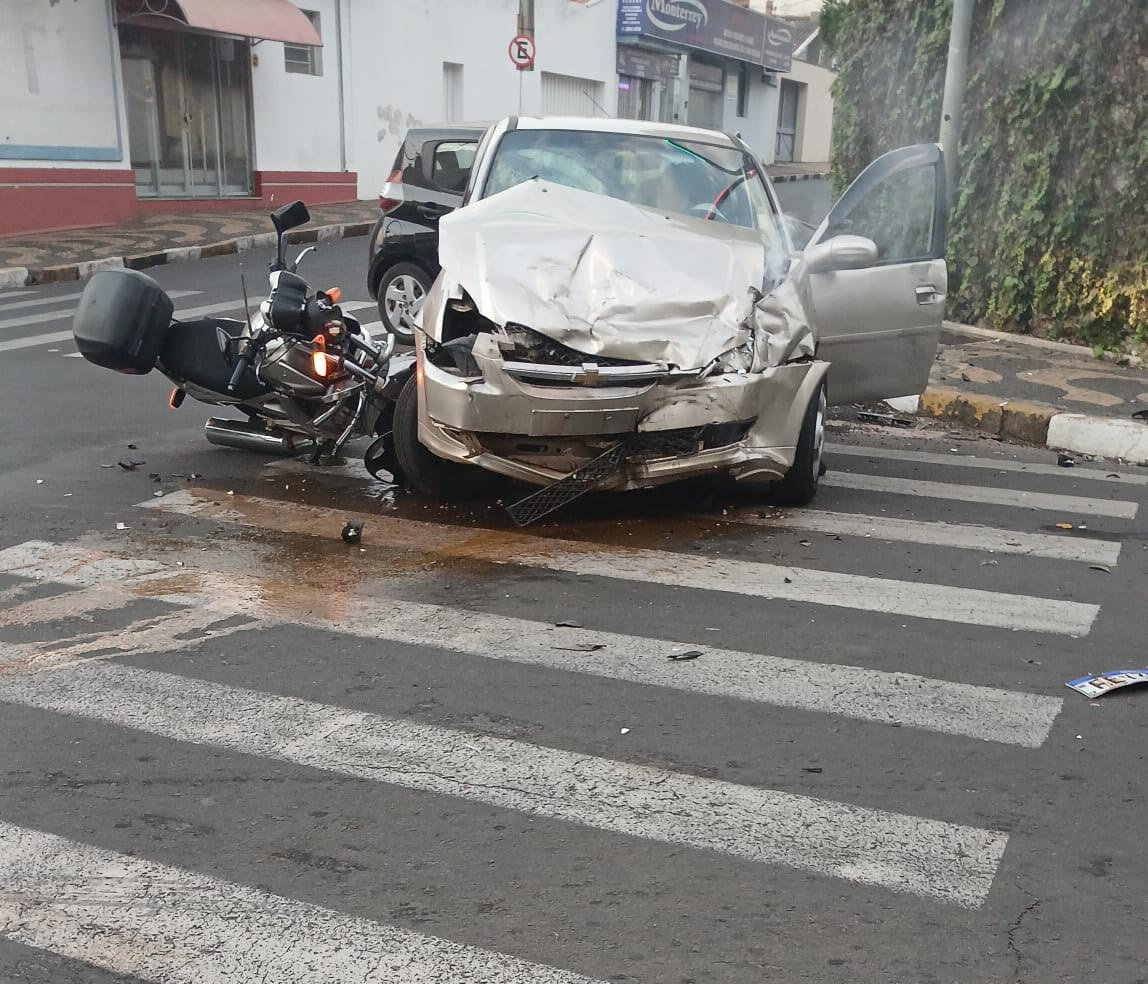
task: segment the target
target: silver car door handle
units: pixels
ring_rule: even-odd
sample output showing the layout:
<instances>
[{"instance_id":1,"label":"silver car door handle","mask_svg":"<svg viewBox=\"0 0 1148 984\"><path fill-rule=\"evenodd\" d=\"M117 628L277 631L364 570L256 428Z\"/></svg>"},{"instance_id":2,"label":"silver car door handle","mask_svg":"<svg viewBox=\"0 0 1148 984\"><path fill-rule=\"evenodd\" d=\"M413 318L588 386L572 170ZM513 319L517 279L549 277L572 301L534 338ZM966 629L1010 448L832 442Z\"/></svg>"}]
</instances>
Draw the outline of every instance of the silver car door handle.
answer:
<instances>
[{"instance_id":1,"label":"silver car door handle","mask_svg":"<svg viewBox=\"0 0 1148 984\"><path fill-rule=\"evenodd\" d=\"M924 305L932 303L938 296L935 286L931 285L925 285L916 287L916 295L918 304Z\"/></svg>"}]
</instances>

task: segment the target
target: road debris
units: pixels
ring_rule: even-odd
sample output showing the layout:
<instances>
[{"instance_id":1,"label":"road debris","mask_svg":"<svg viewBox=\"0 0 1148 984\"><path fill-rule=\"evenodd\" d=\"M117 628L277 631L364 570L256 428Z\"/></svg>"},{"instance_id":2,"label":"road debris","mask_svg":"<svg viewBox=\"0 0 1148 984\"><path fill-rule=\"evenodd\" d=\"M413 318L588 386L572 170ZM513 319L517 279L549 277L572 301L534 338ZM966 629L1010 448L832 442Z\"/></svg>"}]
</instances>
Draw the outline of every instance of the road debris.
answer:
<instances>
[{"instance_id":1,"label":"road debris","mask_svg":"<svg viewBox=\"0 0 1148 984\"><path fill-rule=\"evenodd\" d=\"M703 652L699 650L692 650L678 654L670 654L667 658L672 661L685 661L697 659L703 655Z\"/></svg>"},{"instance_id":2,"label":"road debris","mask_svg":"<svg viewBox=\"0 0 1148 984\"><path fill-rule=\"evenodd\" d=\"M1089 569L1105 573L1111 573L1111 569L1107 566L1099 564L1090 565Z\"/></svg>"},{"instance_id":3,"label":"road debris","mask_svg":"<svg viewBox=\"0 0 1148 984\"><path fill-rule=\"evenodd\" d=\"M631 730L630 728L625 728L625 727L620 729L620 733L621 735L625 735L629 734Z\"/></svg>"},{"instance_id":4,"label":"road debris","mask_svg":"<svg viewBox=\"0 0 1148 984\"><path fill-rule=\"evenodd\" d=\"M116 522L116 531L124 531L130 529L128 525L122 522Z\"/></svg>"},{"instance_id":5,"label":"road debris","mask_svg":"<svg viewBox=\"0 0 1148 984\"><path fill-rule=\"evenodd\" d=\"M1070 455L1062 454L1058 454L1058 458L1057 463L1059 467L1069 468L1074 467L1076 463L1076 459Z\"/></svg>"},{"instance_id":6,"label":"road debris","mask_svg":"<svg viewBox=\"0 0 1148 984\"><path fill-rule=\"evenodd\" d=\"M1138 684L1148 683L1148 668L1143 669L1106 671L1098 675L1081 677L1067 682L1066 686L1091 699L1099 697L1121 688Z\"/></svg>"},{"instance_id":7,"label":"road debris","mask_svg":"<svg viewBox=\"0 0 1148 984\"><path fill-rule=\"evenodd\" d=\"M343 543L348 544L357 544L361 539L364 522L359 519L354 519L347 522L344 526L341 532L341 538Z\"/></svg>"},{"instance_id":8,"label":"road debris","mask_svg":"<svg viewBox=\"0 0 1148 984\"><path fill-rule=\"evenodd\" d=\"M884 426L891 426L911 428L916 423L913 419L891 414L876 413L871 411L857 410L856 413L859 420Z\"/></svg>"},{"instance_id":9,"label":"road debris","mask_svg":"<svg viewBox=\"0 0 1148 984\"><path fill-rule=\"evenodd\" d=\"M1073 524L1065 523L1057 523L1055 528L1062 530L1070 530L1074 529Z\"/></svg>"},{"instance_id":10,"label":"road debris","mask_svg":"<svg viewBox=\"0 0 1148 984\"><path fill-rule=\"evenodd\" d=\"M807 773L816 774L820 774L824 771L822 767L802 767L802 771Z\"/></svg>"},{"instance_id":11,"label":"road debris","mask_svg":"<svg viewBox=\"0 0 1148 984\"><path fill-rule=\"evenodd\" d=\"M583 652L595 652L605 648L605 644L582 644L584 645L564 646L551 647L560 651Z\"/></svg>"},{"instance_id":12,"label":"road debris","mask_svg":"<svg viewBox=\"0 0 1148 984\"><path fill-rule=\"evenodd\" d=\"M147 462L130 459L127 462L123 461L118 461L117 463L120 468L126 471L134 471L141 465L145 464Z\"/></svg>"},{"instance_id":13,"label":"road debris","mask_svg":"<svg viewBox=\"0 0 1148 984\"><path fill-rule=\"evenodd\" d=\"M583 624L575 621L560 621L555 623L555 627L566 628L583 628Z\"/></svg>"}]
</instances>

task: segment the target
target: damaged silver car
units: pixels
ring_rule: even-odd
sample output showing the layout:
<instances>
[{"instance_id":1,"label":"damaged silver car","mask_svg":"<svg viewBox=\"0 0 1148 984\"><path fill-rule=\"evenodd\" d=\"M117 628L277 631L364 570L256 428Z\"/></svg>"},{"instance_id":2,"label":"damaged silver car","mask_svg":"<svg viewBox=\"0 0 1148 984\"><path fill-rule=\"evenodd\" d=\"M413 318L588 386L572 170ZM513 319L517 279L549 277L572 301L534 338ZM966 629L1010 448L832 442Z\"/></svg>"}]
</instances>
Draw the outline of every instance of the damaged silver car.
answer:
<instances>
[{"instance_id":1,"label":"damaged silver car","mask_svg":"<svg viewBox=\"0 0 1148 984\"><path fill-rule=\"evenodd\" d=\"M938 145L906 147L879 159L862 173L799 252L795 251L774 190L748 147L735 136L680 126L620 120L511 118L490 129L480 144L464 205L440 222L440 274L421 309L416 376L398 401L393 429L397 465L416 489L435 498L458 499L486 494L497 475L542 487L510 509L519 524L533 521L587 491L649 487L689 477L725 473L742 482L767 483L774 500L799 506L813 499L820 479L827 404L914 395L923 390L937 350L946 289L944 168Z\"/></svg>"}]
</instances>

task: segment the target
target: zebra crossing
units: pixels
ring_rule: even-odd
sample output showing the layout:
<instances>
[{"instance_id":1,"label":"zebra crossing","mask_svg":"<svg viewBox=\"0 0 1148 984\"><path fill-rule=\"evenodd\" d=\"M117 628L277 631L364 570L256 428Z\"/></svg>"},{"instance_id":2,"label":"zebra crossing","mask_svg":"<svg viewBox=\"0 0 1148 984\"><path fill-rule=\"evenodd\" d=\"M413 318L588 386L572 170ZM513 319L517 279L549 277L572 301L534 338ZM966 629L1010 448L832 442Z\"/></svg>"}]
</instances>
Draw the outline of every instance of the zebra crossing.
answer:
<instances>
[{"instance_id":1,"label":"zebra crossing","mask_svg":"<svg viewBox=\"0 0 1148 984\"><path fill-rule=\"evenodd\" d=\"M894 775L865 799L829 795L625 752L626 726L612 743L580 730L582 693L648 693L675 721L705 700L750 716L766 731L779 716L797 714L828 732L842 727L902 761L951 753L974 764L1035 760L1057 732L1064 705L1060 680L1031 687L980 684L985 667L967 661L928 674L909 657L893 669L795 645L797 623L807 636L832 619L867 619L875 652L910 627L924 641L964 631L1009 637L1007 650L1086 640L1104 615L1105 594L1086 578L1094 564L1114 570L1125 561L1123 537L1137 521L1144 476L1096 469L1052 470L1007 460L834 445L829 485L815 509L783 511L736 505L714 519L723 540L630 545L569 529L529 532L372 510L362 547L339 542L345 519L363 513L369 477L352 467L336 477L309 471L310 495L298 497L300 462L270 464L264 482L237 489L194 485L137 503L130 531L24 542L0 551L0 705L49 721L72 721L212 762L222 756L364 784L370 797L401 790L425 803L520 819L519 838L628 844L704 867L737 864L766 884L787 875L813 879L815 893L974 913L990 908L1002 867L1025 848L1025 823L970 822L991 813L932 815L904 809L907 791ZM313 900L193 863L114 849L99 828L43 829L7 816L0 796L0 937L144 981L428 981L553 982L679 979L637 963L615 963L591 944L553 954L508 932L495 939L425 932L400 914ZM1007 562L1009 578L958 584L778 558L778 544L804 536L953 560L953 570L991 572ZM718 610L729 602L760 632L754 645L719 645L721 624L684 635L673 620L636 619L624 632L597 613L597 599L640 597L664 597L666 609ZM436 653L489 684L457 697L474 715L463 720L381 697L401 687L408 653L413 669ZM564 719L552 734L481 725L493 692L521 673L539 674ZM297 684L287 668L269 677L244 655L266 650L278 633L344 639L376 683L360 686L361 672L312 652ZM576 618L556 619L548 608L507 612L508 598L553 577ZM912 460L952 466L951 483L907 480L896 469ZM957 516L941 521L900 514L919 499L953 503ZM1051 567L1063 575L1055 597L1037 591L1034 573ZM992 526L974 522L980 505L991 508ZM230 831L240 853L246 836L241 825ZM302 791L300 806L326 808Z\"/></svg>"},{"instance_id":2,"label":"zebra crossing","mask_svg":"<svg viewBox=\"0 0 1148 984\"><path fill-rule=\"evenodd\" d=\"M74 349L71 326L81 291L71 291L46 297L34 296L39 292L22 290L0 295L0 352L27 351L33 353L42 351L68 358L83 358ZM167 291L176 304L175 317L185 319L213 316L243 318L245 307L255 307L262 298L257 295L250 296L246 305L242 296L202 303L205 292L194 290L175 289ZM344 311L364 317L363 326L374 333L382 332L376 302L369 300L349 300L341 304Z\"/></svg>"}]
</instances>

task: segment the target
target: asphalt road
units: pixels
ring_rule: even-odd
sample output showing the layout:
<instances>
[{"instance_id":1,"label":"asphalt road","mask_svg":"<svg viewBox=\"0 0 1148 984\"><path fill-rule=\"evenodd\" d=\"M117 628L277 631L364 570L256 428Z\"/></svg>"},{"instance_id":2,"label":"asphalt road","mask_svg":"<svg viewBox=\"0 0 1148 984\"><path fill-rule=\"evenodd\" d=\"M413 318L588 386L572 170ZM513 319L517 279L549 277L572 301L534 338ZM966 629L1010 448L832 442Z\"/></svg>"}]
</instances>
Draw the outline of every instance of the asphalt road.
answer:
<instances>
[{"instance_id":1,"label":"asphalt road","mask_svg":"<svg viewBox=\"0 0 1148 984\"><path fill-rule=\"evenodd\" d=\"M0 982L169 982L762 982L1144 982L1143 776L1148 693L1131 688L1092 702L1063 686L1078 674L1143 664L1146 474L1100 464L1058 469L1052 456L947 432L834 429L826 484L814 508L781 514L752 499L724 500L689 489L589 498L548 524L512 532L498 504L442 509L372 480L352 464L325 470L207 447L200 433L206 409L167 410L164 380L115 376L73 357L66 333L76 285L0 294L0 748ZM182 309L221 305L241 297L234 257L155 270ZM327 245L303 272L362 299L363 240ZM350 516L366 520L362 545L344 546L338 532ZM252 295L264 288L265 255L246 258Z\"/></svg>"}]
</instances>

